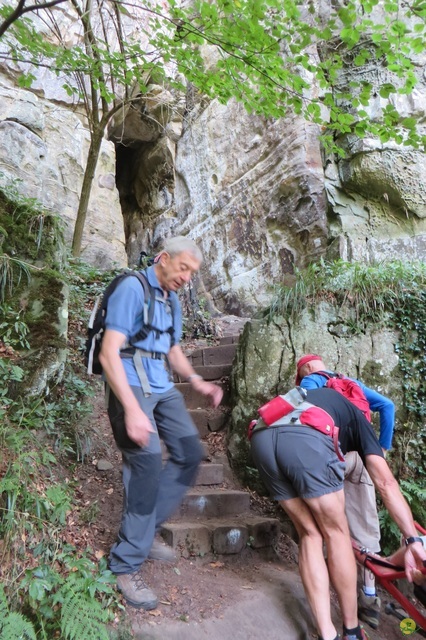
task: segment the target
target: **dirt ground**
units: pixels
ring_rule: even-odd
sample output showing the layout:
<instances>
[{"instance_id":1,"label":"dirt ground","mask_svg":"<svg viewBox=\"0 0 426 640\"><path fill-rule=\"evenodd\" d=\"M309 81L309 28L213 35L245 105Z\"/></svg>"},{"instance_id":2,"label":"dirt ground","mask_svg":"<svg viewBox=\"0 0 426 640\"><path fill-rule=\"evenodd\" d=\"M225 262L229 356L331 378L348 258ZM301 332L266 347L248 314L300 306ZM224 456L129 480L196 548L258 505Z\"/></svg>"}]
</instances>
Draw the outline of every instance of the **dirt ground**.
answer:
<instances>
[{"instance_id":1,"label":"dirt ground","mask_svg":"<svg viewBox=\"0 0 426 640\"><path fill-rule=\"evenodd\" d=\"M275 560L267 559L249 549L242 555L219 558L180 558L174 566L151 560L144 564L144 576L148 585L158 594L159 606L155 611L147 612L126 607L126 614L137 638L146 639L177 640L181 638L202 638L203 625L216 620L217 634L213 636L210 627L206 637L216 637L221 640L236 640L237 636L229 631L229 615L235 616L235 633L241 625L237 618L238 605L256 594L256 602L262 603L262 616L271 599L269 594L264 605L260 593L273 593L280 600L273 613L276 620L275 629L283 626L283 635L268 633L269 640L279 636L284 640L296 640L316 637L297 568L297 545L283 533L278 544ZM90 454L85 463L75 468L73 479L78 487L77 491L78 505L68 522L68 535L73 544L84 547L91 546L96 559L107 556L116 536L120 520L122 497L120 455L114 443L100 392L95 401L90 422L93 435ZM400 640L403 635L397 619L383 613L380 629L374 632L367 628L371 640ZM252 509L271 518L281 516L272 501L252 495ZM210 434L212 453L220 453L224 448L224 434ZM261 638L263 633L261 627L252 634L244 632L246 640ZM337 599L333 596L336 625L340 629ZM100 469L103 460L112 466L104 471ZM389 599L385 591L381 593L383 604ZM188 635L194 624L194 636ZM416 640L420 637L416 632L411 637ZM221 622L228 625L221 631ZM302 619L304 628L298 627ZM242 615L247 619L247 611Z\"/></svg>"}]
</instances>

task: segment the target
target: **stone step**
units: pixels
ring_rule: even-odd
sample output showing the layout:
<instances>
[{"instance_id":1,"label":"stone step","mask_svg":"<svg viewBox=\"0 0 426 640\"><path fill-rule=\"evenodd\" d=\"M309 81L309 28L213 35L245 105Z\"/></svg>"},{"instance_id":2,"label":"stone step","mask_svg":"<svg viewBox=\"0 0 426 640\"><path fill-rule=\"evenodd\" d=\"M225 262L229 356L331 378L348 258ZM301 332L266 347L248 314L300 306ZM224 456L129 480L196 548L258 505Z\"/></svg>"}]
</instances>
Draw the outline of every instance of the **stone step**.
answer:
<instances>
[{"instance_id":1,"label":"stone step","mask_svg":"<svg viewBox=\"0 0 426 640\"><path fill-rule=\"evenodd\" d=\"M196 486L209 485L219 485L223 483L224 477L224 473L223 464L210 462L201 462L196 478L195 484Z\"/></svg>"},{"instance_id":2,"label":"stone step","mask_svg":"<svg viewBox=\"0 0 426 640\"><path fill-rule=\"evenodd\" d=\"M177 383L176 387L183 395L187 409L206 409L210 408L210 399L195 390L190 383ZM227 406L229 402L229 381L221 381L216 383L223 388L223 397L221 405Z\"/></svg>"},{"instance_id":3,"label":"stone step","mask_svg":"<svg viewBox=\"0 0 426 640\"><path fill-rule=\"evenodd\" d=\"M232 369L232 363L227 364L223 364L204 366L194 366L194 369L197 374L202 376L206 380L211 381L215 381L225 377L229 377ZM185 379L179 377L179 375L175 374L175 382L185 382Z\"/></svg>"},{"instance_id":4,"label":"stone step","mask_svg":"<svg viewBox=\"0 0 426 640\"><path fill-rule=\"evenodd\" d=\"M225 426L229 419L231 411L222 406L216 409L189 409L188 411L192 418L202 438L212 432L220 431Z\"/></svg>"},{"instance_id":5,"label":"stone step","mask_svg":"<svg viewBox=\"0 0 426 640\"><path fill-rule=\"evenodd\" d=\"M201 441L201 445L203 454L203 460L209 460L210 456L210 453L208 445L205 441ZM165 463L169 456L168 452L163 440L161 440L161 445L162 459L163 463Z\"/></svg>"},{"instance_id":6,"label":"stone step","mask_svg":"<svg viewBox=\"0 0 426 640\"><path fill-rule=\"evenodd\" d=\"M262 517L248 514L233 517L201 519L195 521L166 523L162 528L162 535L167 543L175 549L180 551L183 556L203 556L210 553L224 555L240 553L244 548L261 549L268 547L272 547L277 543L281 525L277 519Z\"/></svg>"},{"instance_id":7,"label":"stone step","mask_svg":"<svg viewBox=\"0 0 426 640\"><path fill-rule=\"evenodd\" d=\"M244 491L230 490L219 488L215 489L203 490L199 488L194 488L188 491L181 505L179 512L175 514L174 519L190 519L199 517L208 518L231 516L248 512L250 508L250 494Z\"/></svg>"},{"instance_id":8,"label":"stone step","mask_svg":"<svg viewBox=\"0 0 426 640\"><path fill-rule=\"evenodd\" d=\"M224 336L220 338L219 343L221 345L231 344L235 344L239 342L240 335L238 334L239 335L234 335Z\"/></svg>"},{"instance_id":9,"label":"stone step","mask_svg":"<svg viewBox=\"0 0 426 640\"><path fill-rule=\"evenodd\" d=\"M193 351L188 357L194 367L199 366L207 366L225 364L232 364L236 352L237 344L233 343L234 344L226 344L213 347L206 347Z\"/></svg>"}]
</instances>

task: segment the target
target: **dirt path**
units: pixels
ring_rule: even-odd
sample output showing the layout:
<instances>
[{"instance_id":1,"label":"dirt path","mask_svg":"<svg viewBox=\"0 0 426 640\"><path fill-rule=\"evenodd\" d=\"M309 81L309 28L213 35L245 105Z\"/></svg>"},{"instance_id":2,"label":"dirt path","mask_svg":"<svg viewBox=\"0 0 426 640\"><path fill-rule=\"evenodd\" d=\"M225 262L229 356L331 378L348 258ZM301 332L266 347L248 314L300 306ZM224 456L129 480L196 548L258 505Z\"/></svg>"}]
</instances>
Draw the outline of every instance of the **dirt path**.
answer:
<instances>
[{"instance_id":1,"label":"dirt path","mask_svg":"<svg viewBox=\"0 0 426 640\"><path fill-rule=\"evenodd\" d=\"M145 563L144 576L148 584L157 593L160 603L156 611L146 612L126 607L126 615L135 635L138 640L243 640L259 640L263 637L273 640L299 640L316 638L310 613L297 569L297 548L293 541L282 534L276 561L266 560L249 549L241 556L229 556L224 559L181 558L174 566L152 561ZM107 556L117 533L121 515L122 488L120 455L114 443L100 392L96 398L91 418L92 448L89 459L75 470L75 479L80 487L78 491L79 506L70 523L69 534L75 544L90 545L96 558ZM376 632L367 629L371 640L401 640L403 636L396 619L383 614L380 629ZM341 628L337 604L334 598L334 615L337 628ZM109 469L99 470L100 460L111 464ZM275 508L269 502L267 515ZM421 637L415 634L410 637L417 640ZM254 507L260 509L258 502Z\"/></svg>"}]
</instances>

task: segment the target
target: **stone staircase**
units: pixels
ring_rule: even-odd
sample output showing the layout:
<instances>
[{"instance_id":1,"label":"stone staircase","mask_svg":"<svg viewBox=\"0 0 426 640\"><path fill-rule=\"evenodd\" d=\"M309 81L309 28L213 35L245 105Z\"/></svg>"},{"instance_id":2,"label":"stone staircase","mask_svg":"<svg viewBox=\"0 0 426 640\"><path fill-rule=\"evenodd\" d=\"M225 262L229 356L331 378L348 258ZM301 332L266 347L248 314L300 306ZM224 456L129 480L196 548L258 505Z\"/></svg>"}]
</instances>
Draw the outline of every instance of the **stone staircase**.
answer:
<instances>
[{"instance_id":1,"label":"stone staircase","mask_svg":"<svg viewBox=\"0 0 426 640\"><path fill-rule=\"evenodd\" d=\"M188 408L204 442L206 451L206 458L200 467L195 486L187 494L179 511L174 518L162 527L162 534L166 542L185 557L238 554L249 548L258 552L267 557L271 557L280 532L280 525L278 520L257 515L250 510L250 493L239 488L228 488L237 485L228 464L226 455L210 454L207 436L213 432L223 431L230 417L229 377L239 335L231 335L222 337L218 345L201 347L187 354L196 372L205 378L222 386L224 394L221 406L216 409L209 408L205 399L194 391L191 384L176 380L177 387L183 394Z\"/></svg>"}]
</instances>

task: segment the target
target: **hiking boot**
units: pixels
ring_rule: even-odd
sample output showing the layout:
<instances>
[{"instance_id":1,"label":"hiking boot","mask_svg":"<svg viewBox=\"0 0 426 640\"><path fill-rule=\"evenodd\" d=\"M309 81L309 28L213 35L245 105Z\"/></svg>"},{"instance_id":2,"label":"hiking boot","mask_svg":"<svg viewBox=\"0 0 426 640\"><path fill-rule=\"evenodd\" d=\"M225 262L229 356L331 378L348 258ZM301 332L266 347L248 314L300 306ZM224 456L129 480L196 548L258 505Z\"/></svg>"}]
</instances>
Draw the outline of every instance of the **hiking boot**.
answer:
<instances>
[{"instance_id":1,"label":"hiking boot","mask_svg":"<svg viewBox=\"0 0 426 640\"><path fill-rule=\"evenodd\" d=\"M151 610L156 608L158 603L157 597L152 590L150 590L142 578L139 572L129 574L123 574L117 575L117 585L119 590L128 604L136 608L142 608L145 610Z\"/></svg>"},{"instance_id":2,"label":"hiking boot","mask_svg":"<svg viewBox=\"0 0 426 640\"><path fill-rule=\"evenodd\" d=\"M176 562L177 558L176 554L173 548L168 545L160 538L157 535L155 538L148 556L149 559L159 560L171 563Z\"/></svg>"},{"instance_id":3,"label":"hiking boot","mask_svg":"<svg viewBox=\"0 0 426 640\"><path fill-rule=\"evenodd\" d=\"M343 631L343 635L342 640L369 640L369 638L362 626L360 626L357 631L357 633L353 635Z\"/></svg>"},{"instance_id":4,"label":"hiking boot","mask_svg":"<svg viewBox=\"0 0 426 640\"><path fill-rule=\"evenodd\" d=\"M381 600L376 596L366 596L362 588L359 593L358 602L358 618L364 622L368 623L373 629L377 629L379 623Z\"/></svg>"}]
</instances>

